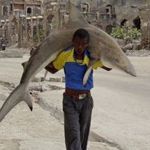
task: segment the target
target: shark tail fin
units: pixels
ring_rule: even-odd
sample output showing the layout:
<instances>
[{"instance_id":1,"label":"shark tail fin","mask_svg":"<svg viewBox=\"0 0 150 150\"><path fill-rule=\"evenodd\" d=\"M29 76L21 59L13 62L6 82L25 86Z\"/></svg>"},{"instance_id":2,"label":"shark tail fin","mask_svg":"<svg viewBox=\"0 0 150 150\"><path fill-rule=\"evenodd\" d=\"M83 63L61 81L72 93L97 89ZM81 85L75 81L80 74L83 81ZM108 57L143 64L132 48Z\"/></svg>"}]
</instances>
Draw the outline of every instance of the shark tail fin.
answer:
<instances>
[{"instance_id":1,"label":"shark tail fin","mask_svg":"<svg viewBox=\"0 0 150 150\"><path fill-rule=\"evenodd\" d=\"M6 100L2 106L0 110L0 123L4 118L7 114L8 114L10 110L16 106L16 105L22 101L25 101L29 107L32 112L33 107L32 104L32 99L29 93L26 89L26 85L25 84L21 84L15 88Z\"/></svg>"}]
</instances>

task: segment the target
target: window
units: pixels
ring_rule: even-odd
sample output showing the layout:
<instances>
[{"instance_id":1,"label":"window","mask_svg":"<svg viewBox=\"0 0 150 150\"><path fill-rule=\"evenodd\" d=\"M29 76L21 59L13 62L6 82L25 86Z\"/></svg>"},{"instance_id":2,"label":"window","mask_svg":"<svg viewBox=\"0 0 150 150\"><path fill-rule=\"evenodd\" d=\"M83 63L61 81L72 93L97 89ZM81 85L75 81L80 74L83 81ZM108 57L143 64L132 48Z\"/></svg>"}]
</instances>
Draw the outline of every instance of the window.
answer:
<instances>
[{"instance_id":1,"label":"window","mask_svg":"<svg viewBox=\"0 0 150 150\"><path fill-rule=\"evenodd\" d=\"M3 8L3 16L7 16L8 14L8 8L9 7L5 6Z\"/></svg>"},{"instance_id":2,"label":"window","mask_svg":"<svg viewBox=\"0 0 150 150\"><path fill-rule=\"evenodd\" d=\"M32 14L32 8L28 7L30 8L27 8L27 14L30 14L28 15Z\"/></svg>"}]
</instances>

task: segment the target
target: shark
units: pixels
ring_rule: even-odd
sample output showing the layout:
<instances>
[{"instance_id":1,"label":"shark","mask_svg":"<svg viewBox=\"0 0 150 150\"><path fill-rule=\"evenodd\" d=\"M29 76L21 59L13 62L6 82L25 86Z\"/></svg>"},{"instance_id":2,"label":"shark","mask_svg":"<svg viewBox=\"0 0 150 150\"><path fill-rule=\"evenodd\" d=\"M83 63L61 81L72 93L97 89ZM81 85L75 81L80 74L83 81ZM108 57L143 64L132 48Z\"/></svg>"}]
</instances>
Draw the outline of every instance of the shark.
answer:
<instances>
[{"instance_id":1,"label":"shark","mask_svg":"<svg viewBox=\"0 0 150 150\"><path fill-rule=\"evenodd\" d=\"M107 60L115 66L116 66L122 70L133 76L137 76L135 70L133 66L127 57L123 52L117 42L109 35L105 32L95 26L92 25L88 23L80 12L77 7L70 3L69 8L69 14L70 12L69 22L66 24L64 29L59 29L55 30L37 47L35 52L31 56L28 61L25 67L21 78L18 86L12 91L3 104L0 110L0 121L2 121L5 117L16 105L22 101L24 101L28 106L31 111L33 110L33 101L28 89L30 83L35 75L44 68L51 62L55 59L60 52L67 47L72 44L71 40L74 33L77 29L82 28L86 29L89 32L90 36L90 46L89 50L93 59L90 61L87 70L83 79L83 84L85 84L88 79L89 74L92 69L92 65L99 59L102 58Z\"/></svg>"}]
</instances>

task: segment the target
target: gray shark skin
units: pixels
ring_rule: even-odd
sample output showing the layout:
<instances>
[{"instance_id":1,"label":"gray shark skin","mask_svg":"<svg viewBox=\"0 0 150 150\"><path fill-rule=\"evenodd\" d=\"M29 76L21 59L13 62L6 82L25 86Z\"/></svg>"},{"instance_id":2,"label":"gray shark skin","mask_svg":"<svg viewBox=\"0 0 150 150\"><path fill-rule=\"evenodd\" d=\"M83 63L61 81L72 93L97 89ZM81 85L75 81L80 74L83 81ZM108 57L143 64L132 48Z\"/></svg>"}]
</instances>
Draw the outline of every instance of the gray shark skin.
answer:
<instances>
[{"instance_id":1,"label":"gray shark skin","mask_svg":"<svg viewBox=\"0 0 150 150\"><path fill-rule=\"evenodd\" d=\"M79 12L77 8L72 5L70 5L70 20L68 24L66 26L67 29L62 30L54 31L48 36L37 49L35 53L31 56L25 68L19 84L9 96L4 103L0 110L0 121L2 121L4 117L8 114L9 111L22 101L25 101L31 110L33 109L32 103L32 99L29 93L28 88L30 82L35 75L46 66L56 58L56 57L60 52L62 50L66 48L71 45L71 40L74 32L79 28L83 28L87 30L89 32L90 36L90 50L91 56L95 59L89 62L89 66L83 80L83 84L86 84L89 74L92 68L93 63L99 59L101 58L109 60L111 63L128 73L134 76L136 76L135 71L132 65L126 56L122 51L119 46L115 41L113 38L103 31L94 26L91 25L86 22L83 17Z\"/></svg>"},{"instance_id":2,"label":"gray shark skin","mask_svg":"<svg viewBox=\"0 0 150 150\"><path fill-rule=\"evenodd\" d=\"M89 65L87 70L84 76L83 83L85 85L88 79L89 74L92 69L92 65L98 60L106 61L110 62L113 66L115 66L120 69L133 76L136 76L136 74L135 70L133 66L126 55L125 54L120 47L116 41L109 35L105 32L94 26L90 25L89 26L85 28L89 33L90 35L90 46L89 50L91 55L93 59L89 62Z\"/></svg>"},{"instance_id":3,"label":"gray shark skin","mask_svg":"<svg viewBox=\"0 0 150 150\"><path fill-rule=\"evenodd\" d=\"M133 66L118 44L111 36L97 27L89 24L84 18L78 10L74 5L70 4L70 17L71 15L69 22L70 20L68 27L76 28L77 27L81 27L85 29L89 32L90 36L90 47L89 49L91 57L94 59L90 60L88 68L84 76L83 80L83 84L85 85L87 81L91 70L92 70L92 66L97 60L101 59L109 62L113 65L114 65L118 68L133 76L136 76L136 74L135 70Z\"/></svg>"},{"instance_id":4,"label":"gray shark skin","mask_svg":"<svg viewBox=\"0 0 150 150\"><path fill-rule=\"evenodd\" d=\"M28 90L28 86L30 82L35 75L52 61L54 60L60 51L61 50L67 47L71 44L71 39L73 34L75 30L64 30L62 31L56 31L49 36L37 49L35 53L31 56L26 66L19 84L6 100L0 110L0 121L2 121L2 120L10 110L20 102L23 101L25 101L31 110L33 109L32 103L32 99L30 95Z\"/></svg>"}]
</instances>

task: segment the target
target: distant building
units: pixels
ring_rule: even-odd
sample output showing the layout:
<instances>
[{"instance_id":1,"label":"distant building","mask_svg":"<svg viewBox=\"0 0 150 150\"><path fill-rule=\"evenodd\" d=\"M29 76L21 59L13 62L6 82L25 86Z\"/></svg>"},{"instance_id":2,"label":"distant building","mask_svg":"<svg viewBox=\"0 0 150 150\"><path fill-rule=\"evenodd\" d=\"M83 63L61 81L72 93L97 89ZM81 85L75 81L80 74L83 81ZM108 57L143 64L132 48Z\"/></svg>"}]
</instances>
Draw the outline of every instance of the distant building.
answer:
<instances>
[{"instance_id":1,"label":"distant building","mask_svg":"<svg viewBox=\"0 0 150 150\"><path fill-rule=\"evenodd\" d=\"M19 16L19 14L24 14L22 15L28 16L41 15L42 11L41 13L42 7L42 2L39 0L12 0L11 5L11 10L13 15L15 16Z\"/></svg>"},{"instance_id":2,"label":"distant building","mask_svg":"<svg viewBox=\"0 0 150 150\"><path fill-rule=\"evenodd\" d=\"M0 36L5 38L6 39L10 42L14 40L14 38L16 42L18 38L18 36L20 33L21 31L25 36L28 26L32 26L29 24L36 24L36 21L34 20L38 19L39 23L41 23L41 21L39 21L42 17L43 9L42 8L42 2L39 0L0 0ZM23 35L20 36L22 36L21 38L23 39ZM33 21L30 20L33 19ZM32 32L33 34L33 31Z\"/></svg>"},{"instance_id":3,"label":"distant building","mask_svg":"<svg viewBox=\"0 0 150 150\"><path fill-rule=\"evenodd\" d=\"M150 0L71 0L71 2L78 6L85 17L88 21L88 22L97 26L110 33L112 29L112 27L117 26L124 26L137 27L135 28L140 29L142 28L144 32L150 35L149 32L145 31L148 27L150 21L149 12ZM37 16L39 16L43 15L43 22L45 23L40 22L43 26L44 24L44 29L48 30L53 27L52 22L54 16L53 12L57 10L58 6L60 6L60 13L59 20L57 17L57 25L59 21L61 25L63 25L63 21L67 20L68 14L66 5L68 1L69 0L0 0L0 27L3 26L5 31L7 30L7 22L12 22L13 19L14 23L19 17L20 16L26 17L27 21L28 22L30 26L28 27L33 26L37 24L37 19L36 21ZM147 17L144 16L143 13L146 14ZM7 32L5 32L5 35L7 35ZM142 8L147 8L145 9ZM2 32L1 30L0 33Z\"/></svg>"},{"instance_id":4,"label":"distant building","mask_svg":"<svg viewBox=\"0 0 150 150\"><path fill-rule=\"evenodd\" d=\"M42 2L39 0L0 0L0 19L8 19L10 15L11 17L12 15L18 17L20 15L31 16L36 15L40 15L42 14L41 10L42 12Z\"/></svg>"},{"instance_id":5,"label":"distant building","mask_svg":"<svg viewBox=\"0 0 150 150\"><path fill-rule=\"evenodd\" d=\"M7 19L10 13L10 6L11 0L0 0L0 20Z\"/></svg>"}]
</instances>

